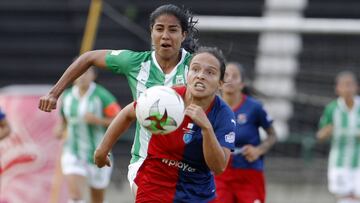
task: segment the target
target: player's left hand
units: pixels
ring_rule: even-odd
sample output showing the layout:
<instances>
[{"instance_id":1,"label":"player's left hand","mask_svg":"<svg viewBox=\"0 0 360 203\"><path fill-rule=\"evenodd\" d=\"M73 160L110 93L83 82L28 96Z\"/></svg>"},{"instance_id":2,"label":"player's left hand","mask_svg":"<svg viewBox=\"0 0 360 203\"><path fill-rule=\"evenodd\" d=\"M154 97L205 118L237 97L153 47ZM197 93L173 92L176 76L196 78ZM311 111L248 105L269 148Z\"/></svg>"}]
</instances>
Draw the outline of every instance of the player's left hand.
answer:
<instances>
[{"instance_id":1,"label":"player's left hand","mask_svg":"<svg viewBox=\"0 0 360 203\"><path fill-rule=\"evenodd\" d=\"M195 123L196 124L201 128L208 127L209 123L211 125L203 109L199 106L194 104L190 104L185 110L185 115L189 116Z\"/></svg>"},{"instance_id":2,"label":"player's left hand","mask_svg":"<svg viewBox=\"0 0 360 203\"><path fill-rule=\"evenodd\" d=\"M246 159L247 161L252 162L256 161L262 154L260 150L256 147L251 145L245 145L242 150L244 151L242 153L243 155Z\"/></svg>"}]
</instances>

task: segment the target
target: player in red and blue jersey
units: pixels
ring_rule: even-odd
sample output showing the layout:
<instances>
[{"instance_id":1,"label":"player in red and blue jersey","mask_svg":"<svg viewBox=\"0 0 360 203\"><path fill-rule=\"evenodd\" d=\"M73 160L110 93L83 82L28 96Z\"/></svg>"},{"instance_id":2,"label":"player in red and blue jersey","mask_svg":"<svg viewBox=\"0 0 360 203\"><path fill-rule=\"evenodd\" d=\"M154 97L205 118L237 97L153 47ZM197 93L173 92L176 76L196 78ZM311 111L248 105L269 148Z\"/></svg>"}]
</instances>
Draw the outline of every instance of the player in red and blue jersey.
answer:
<instances>
[{"instance_id":1,"label":"player in red and blue jersey","mask_svg":"<svg viewBox=\"0 0 360 203\"><path fill-rule=\"evenodd\" d=\"M244 92L245 85L244 81L245 75L243 69L239 63L229 63L226 67L224 82L221 88L222 97L232 108L235 115L236 125L236 134L235 149L231 156L227 169L223 174L215 177L217 190L217 202L226 203L261 203L265 202L265 182L263 172L264 161L263 156L271 147L276 141L276 137L275 132L272 126L272 119L270 119L266 112L258 101ZM259 130L260 127L266 131L268 136L264 141L261 141Z\"/></svg>"},{"instance_id":2,"label":"player in red and blue jersey","mask_svg":"<svg viewBox=\"0 0 360 203\"><path fill-rule=\"evenodd\" d=\"M187 86L173 88L183 97L186 108L184 120L180 127L175 131L166 135L152 135L149 142L148 155L138 172L135 181L138 187L135 202L211 202L215 197L215 185L212 173L219 174L225 170L230 156L230 150L234 147L235 135L234 130L235 124L234 115L229 107L216 93L223 79L225 68L225 63L221 53L216 48L201 48L192 58L187 76ZM135 118L136 103L127 106L120 112L108 129L102 142L95 153L95 163L100 167L110 164L107 154L121 133L125 131Z\"/></svg>"}]
</instances>

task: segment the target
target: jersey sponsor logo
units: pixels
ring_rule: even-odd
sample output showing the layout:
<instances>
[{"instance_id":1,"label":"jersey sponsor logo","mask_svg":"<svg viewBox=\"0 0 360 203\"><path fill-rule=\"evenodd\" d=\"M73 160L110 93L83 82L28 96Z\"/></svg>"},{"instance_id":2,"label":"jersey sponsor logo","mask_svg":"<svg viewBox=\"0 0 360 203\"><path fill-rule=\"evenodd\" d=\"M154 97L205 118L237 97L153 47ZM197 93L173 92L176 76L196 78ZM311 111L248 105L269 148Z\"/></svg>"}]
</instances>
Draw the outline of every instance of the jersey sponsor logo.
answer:
<instances>
[{"instance_id":1,"label":"jersey sponsor logo","mask_svg":"<svg viewBox=\"0 0 360 203\"><path fill-rule=\"evenodd\" d=\"M110 54L113 55L117 56L118 55L124 50L112 50Z\"/></svg>"},{"instance_id":2,"label":"jersey sponsor logo","mask_svg":"<svg viewBox=\"0 0 360 203\"><path fill-rule=\"evenodd\" d=\"M247 115L243 113L244 114L239 114L237 117L237 122L240 124L245 124L247 121Z\"/></svg>"},{"instance_id":3,"label":"jersey sponsor logo","mask_svg":"<svg viewBox=\"0 0 360 203\"><path fill-rule=\"evenodd\" d=\"M225 135L225 142L232 143L236 142L235 141L235 132L231 132Z\"/></svg>"},{"instance_id":4,"label":"jersey sponsor logo","mask_svg":"<svg viewBox=\"0 0 360 203\"><path fill-rule=\"evenodd\" d=\"M196 169L190 166L188 166L190 165L181 161L172 160L166 159L162 159L162 163L163 163L171 167L176 167L185 172L195 172L196 170Z\"/></svg>"},{"instance_id":5,"label":"jersey sponsor logo","mask_svg":"<svg viewBox=\"0 0 360 203\"><path fill-rule=\"evenodd\" d=\"M183 76L181 75L176 75L175 81L176 85L181 85L185 84L185 81Z\"/></svg>"}]
</instances>

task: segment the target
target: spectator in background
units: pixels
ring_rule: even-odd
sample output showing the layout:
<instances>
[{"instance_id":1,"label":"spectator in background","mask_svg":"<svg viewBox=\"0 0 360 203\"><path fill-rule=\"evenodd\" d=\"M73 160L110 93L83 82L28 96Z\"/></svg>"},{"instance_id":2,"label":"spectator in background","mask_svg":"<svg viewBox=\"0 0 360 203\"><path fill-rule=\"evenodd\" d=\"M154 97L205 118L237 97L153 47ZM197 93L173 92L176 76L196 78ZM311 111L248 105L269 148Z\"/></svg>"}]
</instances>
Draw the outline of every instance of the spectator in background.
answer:
<instances>
[{"instance_id":1,"label":"spectator in background","mask_svg":"<svg viewBox=\"0 0 360 203\"><path fill-rule=\"evenodd\" d=\"M264 163L264 154L273 146L276 141L276 135L271 120L263 108L259 101L248 95L250 90L245 86L245 74L242 67L239 63L233 62L227 64L225 73L224 82L221 88L222 97L232 109L235 115L236 125L236 130L235 149L231 156L227 168L224 173L215 177L217 192L216 202L223 203L265 203L265 183L263 171ZM266 131L267 137L265 140L261 141L259 130L260 127Z\"/></svg>"},{"instance_id":2,"label":"spectator in background","mask_svg":"<svg viewBox=\"0 0 360 203\"><path fill-rule=\"evenodd\" d=\"M336 85L335 90L338 98L327 105L320 120L320 129L317 133L317 138L322 141L332 136L331 146L328 165L328 183L329 191L337 197L337 203L360 203L360 98L357 94L358 86L355 74L349 71L345 71L339 73L336 77Z\"/></svg>"},{"instance_id":3,"label":"spectator in background","mask_svg":"<svg viewBox=\"0 0 360 203\"><path fill-rule=\"evenodd\" d=\"M6 118L6 115L5 114L1 109L0 107L0 140L1 140L8 136L9 134L10 136L11 129L9 124Z\"/></svg>"},{"instance_id":4,"label":"spectator in background","mask_svg":"<svg viewBox=\"0 0 360 203\"><path fill-rule=\"evenodd\" d=\"M64 144L61 161L62 171L65 176L69 192L70 199L68 203L84 203L84 190L89 184L92 203L104 203L105 189L109 184L112 168L108 167L100 169L94 164L93 155L96 147L101 141L108 125L120 110L120 106L117 103L114 96L103 87L94 82L96 76L94 68L90 68L81 76L75 81L73 87L65 91L62 97L61 108L62 122L57 130L60 138L65 130L67 137Z\"/></svg>"}]
</instances>

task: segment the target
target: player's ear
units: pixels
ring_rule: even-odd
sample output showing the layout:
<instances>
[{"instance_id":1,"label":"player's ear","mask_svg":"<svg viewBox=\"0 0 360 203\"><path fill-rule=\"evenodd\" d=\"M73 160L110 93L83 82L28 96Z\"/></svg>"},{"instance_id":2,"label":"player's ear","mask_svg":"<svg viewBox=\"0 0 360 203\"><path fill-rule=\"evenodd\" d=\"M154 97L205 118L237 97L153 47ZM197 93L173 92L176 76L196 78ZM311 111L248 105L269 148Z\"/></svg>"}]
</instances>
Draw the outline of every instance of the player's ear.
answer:
<instances>
[{"instance_id":1,"label":"player's ear","mask_svg":"<svg viewBox=\"0 0 360 203\"><path fill-rule=\"evenodd\" d=\"M224 81L223 80L219 80L218 86L218 90L221 90L224 83Z\"/></svg>"},{"instance_id":2,"label":"player's ear","mask_svg":"<svg viewBox=\"0 0 360 203\"><path fill-rule=\"evenodd\" d=\"M182 42L184 42L187 36L188 32L187 31L183 31L182 34Z\"/></svg>"},{"instance_id":3,"label":"player's ear","mask_svg":"<svg viewBox=\"0 0 360 203\"><path fill-rule=\"evenodd\" d=\"M221 89L222 85L223 87L224 81L223 80L219 80L219 89Z\"/></svg>"}]
</instances>

